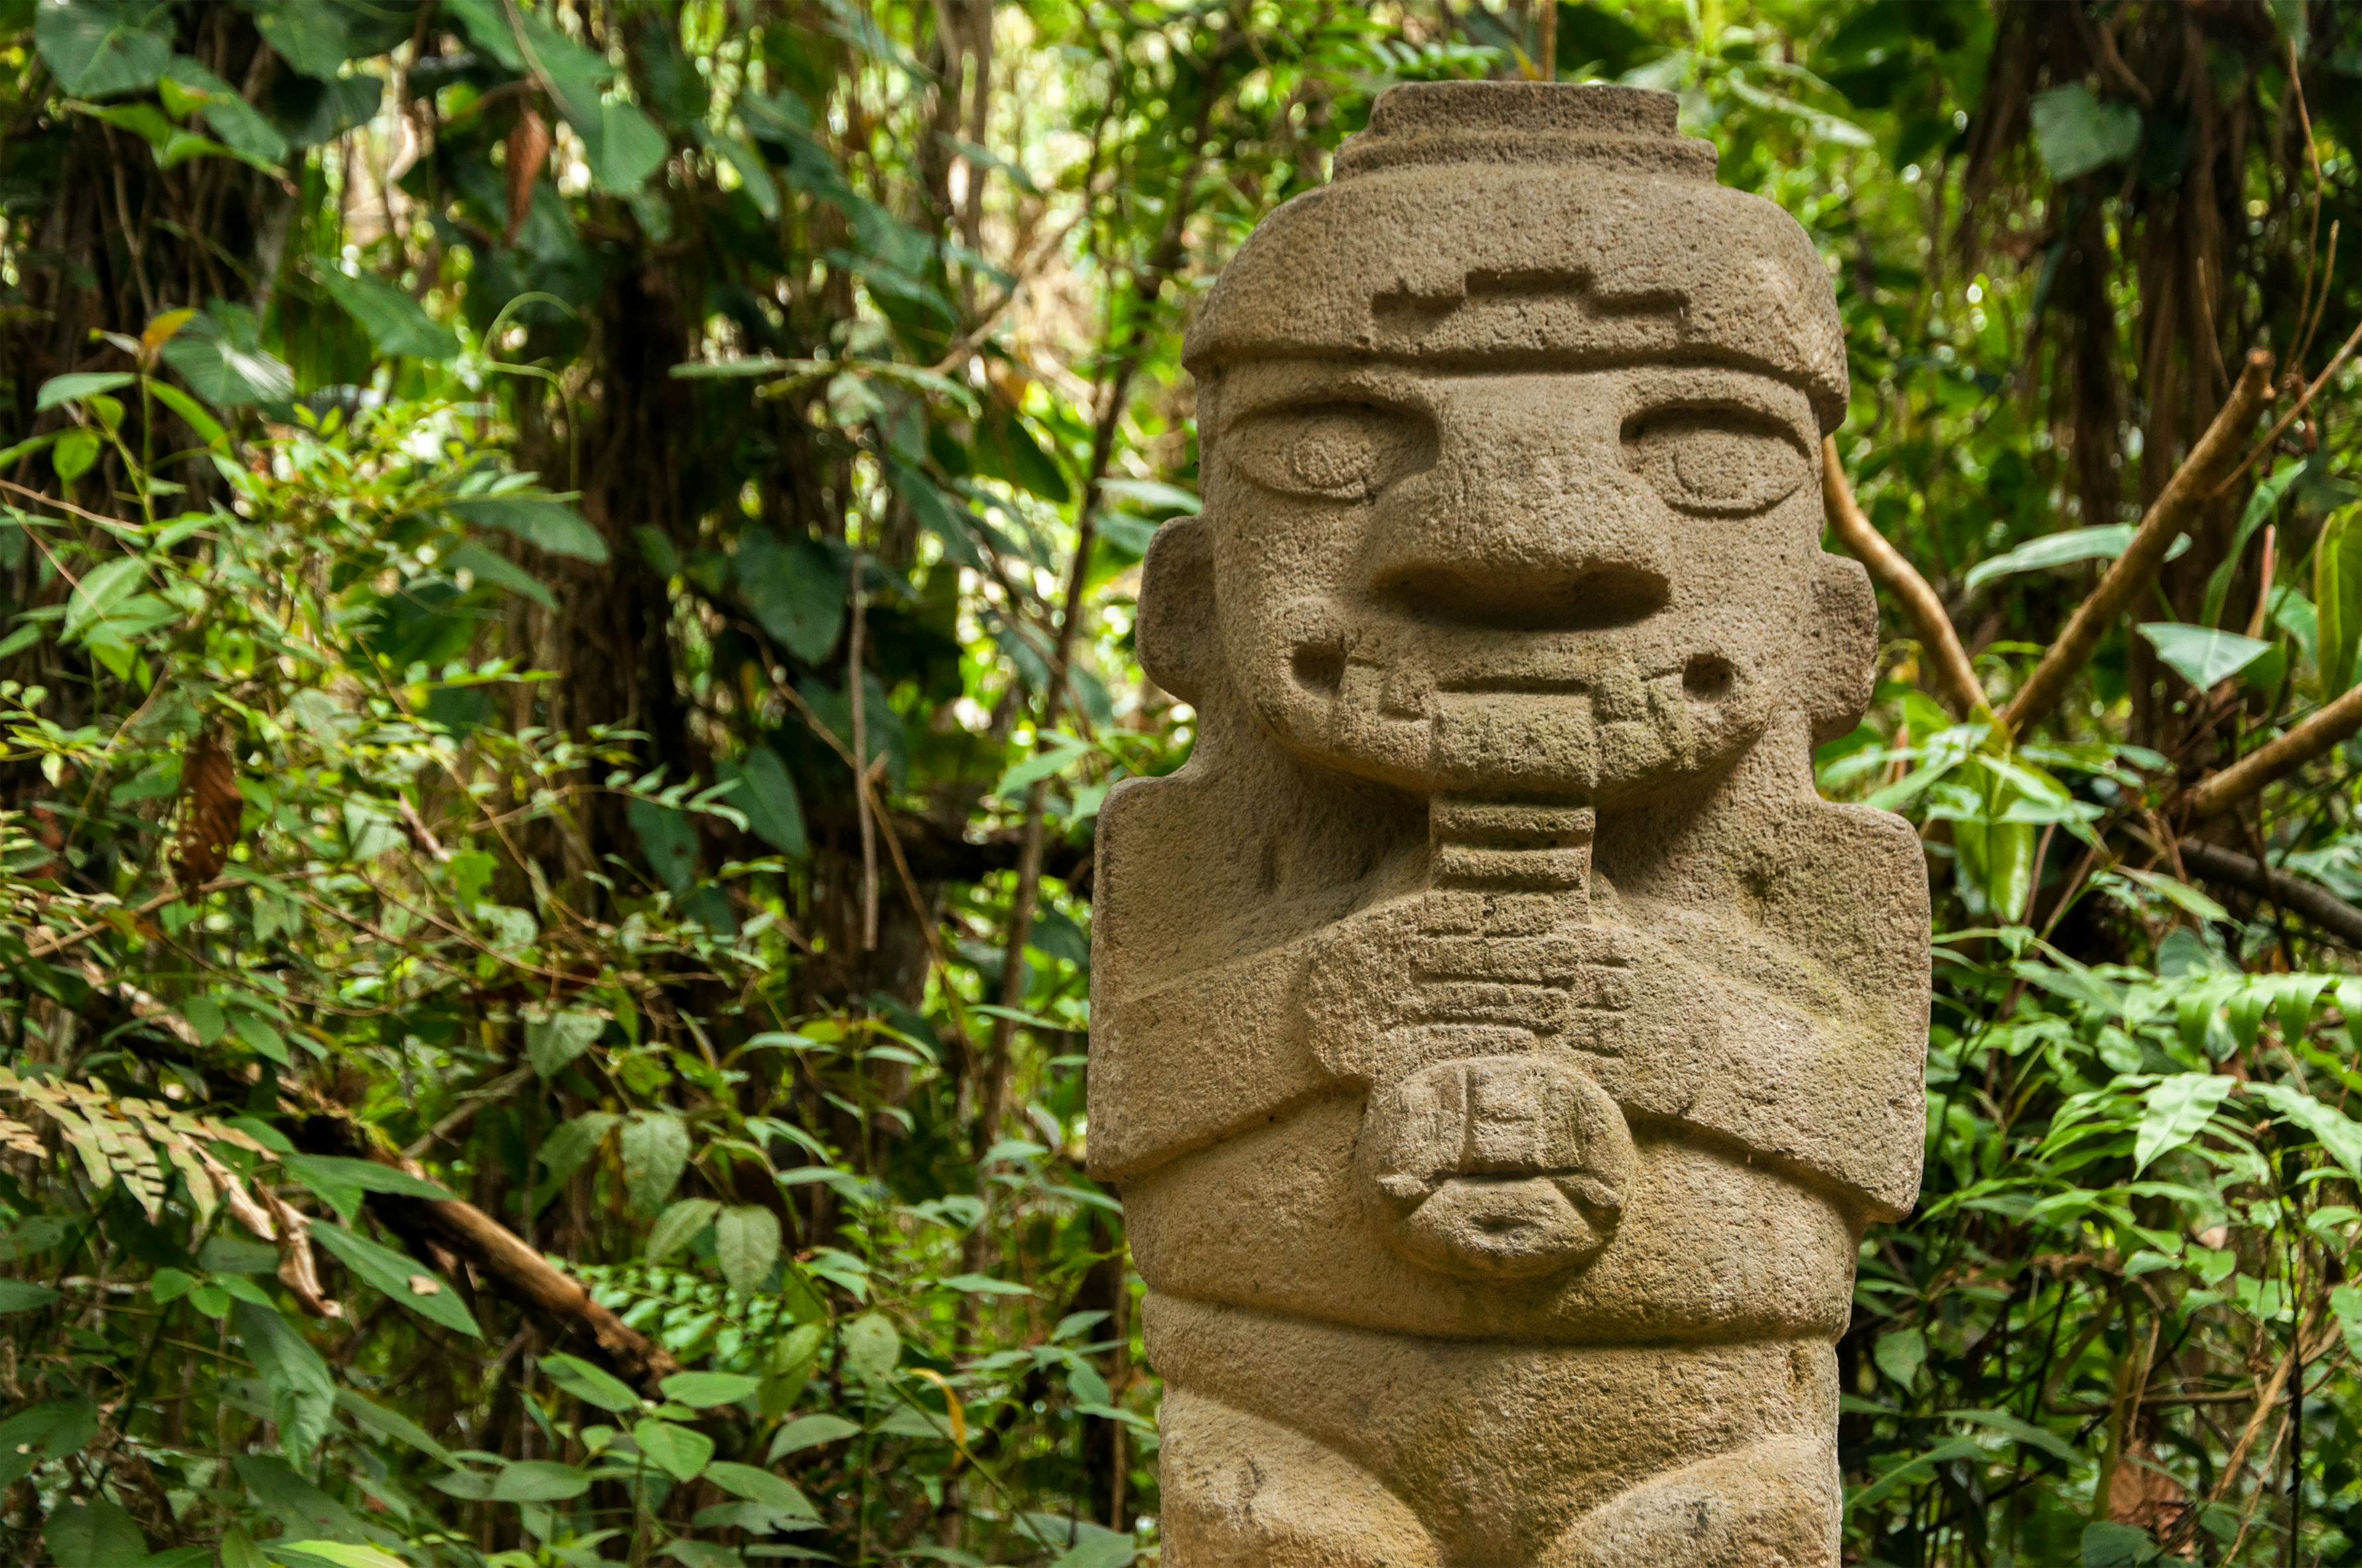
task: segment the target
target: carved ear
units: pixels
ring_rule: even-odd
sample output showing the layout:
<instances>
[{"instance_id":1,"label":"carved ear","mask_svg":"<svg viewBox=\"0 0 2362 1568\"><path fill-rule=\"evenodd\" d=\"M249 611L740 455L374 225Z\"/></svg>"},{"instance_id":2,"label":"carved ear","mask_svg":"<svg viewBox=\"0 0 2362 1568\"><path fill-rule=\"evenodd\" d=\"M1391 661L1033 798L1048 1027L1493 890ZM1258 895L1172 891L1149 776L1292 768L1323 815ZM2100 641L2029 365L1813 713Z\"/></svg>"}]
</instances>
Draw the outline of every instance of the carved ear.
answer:
<instances>
[{"instance_id":1,"label":"carved ear","mask_svg":"<svg viewBox=\"0 0 2362 1568\"><path fill-rule=\"evenodd\" d=\"M1816 746L1845 735L1859 724L1872 699L1878 644L1876 597L1864 566L1853 559L1824 554L1819 557L1814 584L1802 677Z\"/></svg>"},{"instance_id":2,"label":"carved ear","mask_svg":"<svg viewBox=\"0 0 2362 1568\"><path fill-rule=\"evenodd\" d=\"M1135 637L1138 656L1149 676L1166 690L1192 705L1200 701L1215 653L1215 587L1210 529L1201 516L1171 520L1156 531L1144 560Z\"/></svg>"}]
</instances>

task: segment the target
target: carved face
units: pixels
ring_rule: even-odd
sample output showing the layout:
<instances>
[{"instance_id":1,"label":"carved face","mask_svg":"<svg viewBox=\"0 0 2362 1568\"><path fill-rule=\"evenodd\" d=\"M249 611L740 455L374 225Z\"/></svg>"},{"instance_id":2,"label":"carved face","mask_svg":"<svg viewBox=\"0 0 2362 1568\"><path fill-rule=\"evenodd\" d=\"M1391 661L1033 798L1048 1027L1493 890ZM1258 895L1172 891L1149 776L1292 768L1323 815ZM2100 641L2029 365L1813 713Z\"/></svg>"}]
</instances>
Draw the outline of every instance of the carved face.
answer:
<instances>
[{"instance_id":1,"label":"carved face","mask_svg":"<svg viewBox=\"0 0 2362 1568\"><path fill-rule=\"evenodd\" d=\"M1218 641L1232 682L1279 741L1309 761L1415 789L1559 795L1610 803L1716 767L1753 742L1777 710L1794 707L1822 526L1816 422L1805 393L1779 378L1740 369L1660 365L1463 373L1389 363L1268 359L1229 367L1217 392L1206 486Z\"/></svg>"}]
</instances>

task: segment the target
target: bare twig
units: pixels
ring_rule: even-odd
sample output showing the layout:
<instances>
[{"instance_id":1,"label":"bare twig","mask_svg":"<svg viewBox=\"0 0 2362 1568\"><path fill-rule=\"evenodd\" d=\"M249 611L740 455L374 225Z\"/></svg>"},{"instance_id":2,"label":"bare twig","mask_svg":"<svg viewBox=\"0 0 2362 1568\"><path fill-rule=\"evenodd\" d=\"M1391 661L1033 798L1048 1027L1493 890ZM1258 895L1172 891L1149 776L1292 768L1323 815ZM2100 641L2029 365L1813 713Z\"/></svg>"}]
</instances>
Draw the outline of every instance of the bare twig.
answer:
<instances>
[{"instance_id":1,"label":"bare twig","mask_svg":"<svg viewBox=\"0 0 2362 1568\"><path fill-rule=\"evenodd\" d=\"M114 911L114 916L143 920L172 904L199 899L230 885L233 879L218 876L193 888L171 890L156 895L138 905ZM27 960L45 959L116 927L114 919L101 918L67 932L37 939L28 945L24 956Z\"/></svg>"},{"instance_id":2,"label":"bare twig","mask_svg":"<svg viewBox=\"0 0 2362 1568\"><path fill-rule=\"evenodd\" d=\"M2118 616L2150 584L2171 545L2195 518L2198 510L2235 474L2246 433L2270 398L2271 356L2259 349L2248 354L2244 368L2224 404L2149 509L2131 542L2077 610L2001 716L2011 735L2022 734L2051 713Z\"/></svg>"},{"instance_id":3,"label":"bare twig","mask_svg":"<svg viewBox=\"0 0 2362 1568\"><path fill-rule=\"evenodd\" d=\"M1834 436L1824 439L1822 453L1823 490L1827 512L1839 538L1878 582L1903 603L1917 629L1922 645L1939 675L1938 693L1958 718L1990 710L1987 699L1958 632L1937 593L1916 568L1880 534L1862 510L1844 475Z\"/></svg>"}]
</instances>

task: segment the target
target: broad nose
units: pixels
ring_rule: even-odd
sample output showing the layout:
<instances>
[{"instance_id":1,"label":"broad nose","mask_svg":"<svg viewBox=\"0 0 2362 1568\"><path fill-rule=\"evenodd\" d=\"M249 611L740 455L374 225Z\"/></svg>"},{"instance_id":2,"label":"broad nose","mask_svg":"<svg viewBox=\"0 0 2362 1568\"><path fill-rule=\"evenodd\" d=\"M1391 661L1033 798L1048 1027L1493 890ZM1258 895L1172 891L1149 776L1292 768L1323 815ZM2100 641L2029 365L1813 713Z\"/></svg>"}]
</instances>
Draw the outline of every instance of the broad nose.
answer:
<instances>
[{"instance_id":1,"label":"broad nose","mask_svg":"<svg viewBox=\"0 0 2362 1568\"><path fill-rule=\"evenodd\" d=\"M1381 600L1422 621L1506 631L1594 630L1634 624L1663 609L1671 597L1671 544L1649 509L1646 487L1624 461L1616 428L1508 428L1489 421L1446 433L1435 466L1382 497L1371 537L1367 585Z\"/></svg>"}]
</instances>

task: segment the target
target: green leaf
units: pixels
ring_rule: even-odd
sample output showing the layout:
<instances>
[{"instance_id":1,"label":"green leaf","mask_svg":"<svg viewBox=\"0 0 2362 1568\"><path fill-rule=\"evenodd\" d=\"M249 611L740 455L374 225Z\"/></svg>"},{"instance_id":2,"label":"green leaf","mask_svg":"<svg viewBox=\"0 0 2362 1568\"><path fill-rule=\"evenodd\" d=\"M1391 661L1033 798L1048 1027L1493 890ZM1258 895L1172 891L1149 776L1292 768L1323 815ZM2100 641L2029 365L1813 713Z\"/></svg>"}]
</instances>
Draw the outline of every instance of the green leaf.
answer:
<instances>
[{"instance_id":1,"label":"green leaf","mask_svg":"<svg viewBox=\"0 0 2362 1568\"><path fill-rule=\"evenodd\" d=\"M1873 1343L1872 1359L1882 1373L1902 1388L1909 1389L1928 1358L1925 1333L1917 1328L1905 1328L1882 1334Z\"/></svg>"},{"instance_id":2,"label":"green leaf","mask_svg":"<svg viewBox=\"0 0 2362 1568\"><path fill-rule=\"evenodd\" d=\"M606 542L571 505L557 498L527 493L456 499L446 503L447 510L464 522L505 532L547 553L604 565L611 558Z\"/></svg>"},{"instance_id":3,"label":"green leaf","mask_svg":"<svg viewBox=\"0 0 2362 1568\"><path fill-rule=\"evenodd\" d=\"M563 1182L586 1164L604 1136L622 1119L613 1113L588 1113L571 1119L550 1134L538 1152L550 1183Z\"/></svg>"},{"instance_id":4,"label":"green leaf","mask_svg":"<svg viewBox=\"0 0 2362 1568\"><path fill-rule=\"evenodd\" d=\"M54 1568L127 1568L148 1555L148 1542L127 1512L110 1501L101 1499L95 1502L67 1502L51 1511L41 1535Z\"/></svg>"},{"instance_id":5,"label":"green leaf","mask_svg":"<svg viewBox=\"0 0 2362 1568\"><path fill-rule=\"evenodd\" d=\"M335 80L347 60L359 52L348 32L344 13L330 0L250 0L259 30L274 51L299 73L320 80Z\"/></svg>"},{"instance_id":6,"label":"green leaf","mask_svg":"<svg viewBox=\"0 0 2362 1568\"><path fill-rule=\"evenodd\" d=\"M740 539L733 568L742 597L762 630L794 657L807 663L820 663L835 646L846 612L848 569L817 542L800 535L785 545L768 530L750 527Z\"/></svg>"},{"instance_id":7,"label":"green leaf","mask_svg":"<svg viewBox=\"0 0 2362 1568\"><path fill-rule=\"evenodd\" d=\"M238 1335L271 1398L272 1413L281 1429L281 1449L296 1465L307 1465L331 1425L337 1388L325 1359L276 1310L240 1299L231 1308Z\"/></svg>"},{"instance_id":8,"label":"green leaf","mask_svg":"<svg viewBox=\"0 0 2362 1568\"><path fill-rule=\"evenodd\" d=\"M403 1254L380 1245L367 1237L325 1221L314 1221L310 1234L318 1244L383 1294L423 1317L474 1338L482 1338L480 1326L447 1281Z\"/></svg>"},{"instance_id":9,"label":"green leaf","mask_svg":"<svg viewBox=\"0 0 2362 1568\"><path fill-rule=\"evenodd\" d=\"M313 272L325 291L365 330L373 345L385 355L441 362L457 356L461 347L456 334L432 320L410 295L371 274L347 275L329 258L315 258Z\"/></svg>"},{"instance_id":10,"label":"green leaf","mask_svg":"<svg viewBox=\"0 0 2362 1568\"><path fill-rule=\"evenodd\" d=\"M282 1554L290 1558L308 1558L341 1568L411 1568L405 1560L378 1547L330 1541L272 1541L270 1550L275 1555Z\"/></svg>"},{"instance_id":11,"label":"green leaf","mask_svg":"<svg viewBox=\"0 0 2362 1568\"><path fill-rule=\"evenodd\" d=\"M1032 1296L1032 1290L1024 1285L976 1273L964 1273L944 1278L940 1283L944 1288L972 1294L1019 1296Z\"/></svg>"},{"instance_id":12,"label":"green leaf","mask_svg":"<svg viewBox=\"0 0 2362 1568\"><path fill-rule=\"evenodd\" d=\"M2139 625L2139 633L2156 649L2158 658L2202 693L2234 676L2269 651L2272 644L2236 633L2186 623L2155 622Z\"/></svg>"},{"instance_id":13,"label":"green leaf","mask_svg":"<svg viewBox=\"0 0 2362 1568\"><path fill-rule=\"evenodd\" d=\"M443 1201L453 1201L453 1195L438 1184L372 1160L337 1157L289 1154L279 1157L283 1170L338 1211L348 1221L356 1209L361 1193L375 1192Z\"/></svg>"},{"instance_id":14,"label":"green leaf","mask_svg":"<svg viewBox=\"0 0 2362 1568\"><path fill-rule=\"evenodd\" d=\"M651 1265L658 1263L689 1244L712 1222L722 1207L716 1201L706 1199L684 1199L668 1205L650 1228L644 1249L646 1260Z\"/></svg>"},{"instance_id":15,"label":"green leaf","mask_svg":"<svg viewBox=\"0 0 2362 1568\"><path fill-rule=\"evenodd\" d=\"M2283 462L2256 486L2245 508L2231 547L2209 580L2201 618L2202 623L2211 626L2219 622L2234 578L2241 565L2253 534L2270 521L2286 491L2304 474L2307 465L2300 459Z\"/></svg>"},{"instance_id":16,"label":"green leaf","mask_svg":"<svg viewBox=\"0 0 2362 1568\"><path fill-rule=\"evenodd\" d=\"M741 785L725 799L746 815L750 830L786 855L799 858L808 853L809 844L799 793L779 755L767 745L756 744L741 761L724 761L716 771L722 778L738 778Z\"/></svg>"},{"instance_id":17,"label":"green leaf","mask_svg":"<svg viewBox=\"0 0 2362 1568\"><path fill-rule=\"evenodd\" d=\"M292 399L296 389L292 369L260 346L259 327L251 311L216 301L191 321L163 346L163 357L198 396L216 409L284 404Z\"/></svg>"},{"instance_id":18,"label":"green leaf","mask_svg":"<svg viewBox=\"0 0 2362 1568\"><path fill-rule=\"evenodd\" d=\"M697 860L697 837L694 828L684 812L645 798L634 798L626 808L626 817L639 840L646 859L661 883L678 897L687 894L694 883Z\"/></svg>"},{"instance_id":19,"label":"green leaf","mask_svg":"<svg viewBox=\"0 0 2362 1568\"><path fill-rule=\"evenodd\" d=\"M2079 84L2049 90L2034 97L2031 106L2031 121L2036 152L2055 180L2072 180L2129 157L2138 145L2143 126L2138 109L2127 104L2102 101L2087 87Z\"/></svg>"},{"instance_id":20,"label":"green leaf","mask_svg":"<svg viewBox=\"0 0 2362 1568\"><path fill-rule=\"evenodd\" d=\"M755 1394L760 1379L742 1375L708 1372L684 1372L666 1377L659 1386L668 1398L699 1409L735 1403Z\"/></svg>"},{"instance_id":21,"label":"green leaf","mask_svg":"<svg viewBox=\"0 0 2362 1568\"><path fill-rule=\"evenodd\" d=\"M43 383L37 395L36 413L98 393L109 392L131 384L137 378L127 372L78 372L55 377Z\"/></svg>"},{"instance_id":22,"label":"green leaf","mask_svg":"<svg viewBox=\"0 0 2362 1568\"><path fill-rule=\"evenodd\" d=\"M478 583L489 584L511 591L553 612L559 609L556 597L546 585L514 563L472 542L452 548L442 559L441 565L456 577L464 571Z\"/></svg>"},{"instance_id":23,"label":"green leaf","mask_svg":"<svg viewBox=\"0 0 2362 1568\"><path fill-rule=\"evenodd\" d=\"M784 1478L753 1465L728 1462L718 1462L709 1464L704 1473L706 1480L730 1493L787 1517L811 1519L819 1516L802 1492Z\"/></svg>"},{"instance_id":24,"label":"green leaf","mask_svg":"<svg viewBox=\"0 0 2362 1568\"><path fill-rule=\"evenodd\" d=\"M716 1255L727 1282L734 1288L751 1292L760 1288L779 1257L782 1237L779 1218L767 1208L741 1204L723 1211L715 1221Z\"/></svg>"},{"instance_id":25,"label":"green leaf","mask_svg":"<svg viewBox=\"0 0 2362 1568\"><path fill-rule=\"evenodd\" d=\"M58 1292L50 1287L28 1280L0 1279L0 1315L37 1310L59 1299Z\"/></svg>"},{"instance_id":26,"label":"green leaf","mask_svg":"<svg viewBox=\"0 0 2362 1568\"><path fill-rule=\"evenodd\" d=\"M2123 554L2136 532L2134 524L2110 524L2067 530L2038 537L1973 565L1963 578L1963 591L1972 591L1986 582L2003 576L2092 559L2113 560ZM2187 551L2187 536L2176 540L2176 550Z\"/></svg>"},{"instance_id":27,"label":"green leaf","mask_svg":"<svg viewBox=\"0 0 2362 1568\"><path fill-rule=\"evenodd\" d=\"M150 378L147 389L155 399L185 422L202 441L217 451L226 451L227 432L196 400L179 388L162 380Z\"/></svg>"},{"instance_id":28,"label":"green leaf","mask_svg":"<svg viewBox=\"0 0 2362 1568\"><path fill-rule=\"evenodd\" d=\"M504 1464L492 1482L490 1494L491 1500L510 1502L542 1502L564 1500L579 1497L589 1489L592 1477L575 1466L550 1461L522 1461Z\"/></svg>"},{"instance_id":29,"label":"green leaf","mask_svg":"<svg viewBox=\"0 0 2362 1568\"><path fill-rule=\"evenodd\" d=\"M2250 1082L2244 1085L2243 1094L2259 1101L2279 1115L2306 1130L2351 1176L2362 1180L2362 1127L2340 1112L2290 1086L2268 1082Z\"/></svg>"},{"instance_id":30,"label":"green leaf","mask_svg":"<svg viewBox=\"0 0 2362 1568\"><path fill-rule=\"evenodd\" d=\"M2136 1568L2156 1562L2160 1553L2148 1532L2131 1526L2103 1520L2088 1525L2081 1537L2081 1560L2083 1568Z\"/></svg>"},{"instance_id":31,"label":"green leaf","mask_svg":"<svg viewBox=\"0 0 2362 1568\"><path fill-rule=\"evenodd\" d=\"M609 98L601 104L593 129L583 136L592 181L602 190L624 195L635 193L663 163L670 148L665 134L650 117L638 107L619 98Z\"/></svg>"},{"instance_id":32,"label":"green leaf","mask_svg":"<svg viewBox=\"0 0 2362 1568\"><path fill-rule=\"evenodd\" d=\"M187 56L175 56L165 70L167 86L174 84L203 96L201 114L206 125L235 155L267 168L283 163L291 150L286 136L237 92L202 63Z\"/></svg>"},{"instance_id":33,"label":"green leaf","mask_svg":"<svg viewBox=\"0 0 2362 1568\"><path fill-rule=\"evenodd\" d=\"M2237 1081L2226 1076L2191 1073L2168 1076L2150 1090L2136 1138L2135 1159L2136 1175L2163 1153L2184 1145L2203 1129Z\"/></svg>"},{"instance_id":34,"label":"green leaf","mask_svg":"<svg viewBox=\"0 0 2362 1568\"><path fill-rule=\"evenodd\" d=\"M542 1356L539 1365L554 1385L580 1401L609 1411L622 1412L637 1409L644 1401L635 1390L604 1370L582 1359L563 1354L552 1354Z\"/></svg>"},{"instance_id":35,"label":"green leaf","mask_svg":"<svg viewBox=\"0 0 2362 1568\"><path fill-rule=\"evenodd\" d=\"M85 573L71 595L61 633L68 642L80 639L97 621L137 592L145 583L147 564L138 556L117 556Z\"/></svg>"},{"instance_id":36,"label":"green leaf","mask_svg":"<svg viewBox=\"0 0 2362 1568\"><path fill-rule=\"evenodd\" d=\"M843 1329L841 1336L844 1363L848 1369L866 1381L880 1381L892 1376L900 1355L901 1342L895 1325L882 1314L873 1311L857 1316Z\"/></svg>"},{"instance_id":37,"label":"green leaf","mask_svg":"<svg viewBox=\"0 0 2362 1568\"><path fill-rule=\"evenodd\" d=\"M2357 644L2362 644L2362 501L2338 509L2329 517L2314 552L2314 592L2318 641L2317 661L2324 697L2336 697L2354 685Z\"/></svg>"},{"instance_id":38,"label":"green leaf","mask_svg":"<svg viewBox=\"0 0 2362 1568\"><path fill-rule=\"evenodd\" d=\"M635 1113L625 1124L620 1136L621 1157L627 1192L633 1206L644 1212L653 1211L668 1197L687 1166L690 1150L688 1131L678 1116L661 1112L646 1111Z\"/></svg>"},{"instance_id":39,"label":"green leaf","mask_svg":"<svg viewBox=\"0 0 2362 1568\"><path fill-rule=\"evenodd\" d=\"M604 1020L596 1014L569 1009L541 1019L527 1018L525 1036L527 1056L536 1074L544 1080L551 1079L594 1044L604 1028Z\"/></svg>"},{"instance_id":40,"label":"green leaf","mask_svg":"<svg viewBox=\"0 0 2362 1568\"><path fill-rule=\"evenodd\" d=\"M450 1452L409 1419L364 1397L350 1388L339 1388L337 1399L337 1406L370 1432L393 1441L445 1464L450 1463Z\"/></svg>"},{"instance_id":41,"label":"green leaf","mask_svg":"<svg viewBox=\"0 0 2362 1568\"><path fill-rule=\"evenodd\" d=\"M65 92L83 98L100 98L142 90L155 83L171 56L172 14L167 0L41 0L37 11L36 41L40 54Z\"/></svg>"},{"instance_id":42,"label":"green leaf","mask_svg":"<svg viewBox=\"0 0 2362 1568\"><path fill-rule=\"evenodd\" d=\"M2339 1322L2349 1354L2362 1356L2362 1289L2349 1284L2333 1287L2329 1296L2330 1304Z\"/></svg>"},{"instance_id":43,"label":"green leaf","mask_svg":"<svg viewBox=\"0 0 2362 1568\"><path fill-rule=\"evenodd\" d=\"M767 1462L775 1463L792 1453L858 1434L862 1430L858 1424L841 1417L828 1414L816 1414L800 1417L783 1427L775 1437L767 1454Z\"/></svg>"},{"instance_id":44,"label":"green leaf","mask_svg":"<svg viewBox=\"0 0 2362 1568\"><path fill-rule=\"evenodd\" d=\"M71 486L94 466L101 448L101 438L97 431L88 427L76 427L63 432L58 436L50 454L52 467L62 483Z\"/></svg>"},{"instance_id":45,"label":"green leaf","mask_svg":"<svg viewBox=\"0 0 2362 1568\"><path fill-rule=\"evenodd\" d=\"M691 1481L701 1473L714 1453L714 1442L701 1431L655 1418L645 1418L633 1425L633 1440L648 1460L680 1482Z\"/></svg>"}]
</instances>

